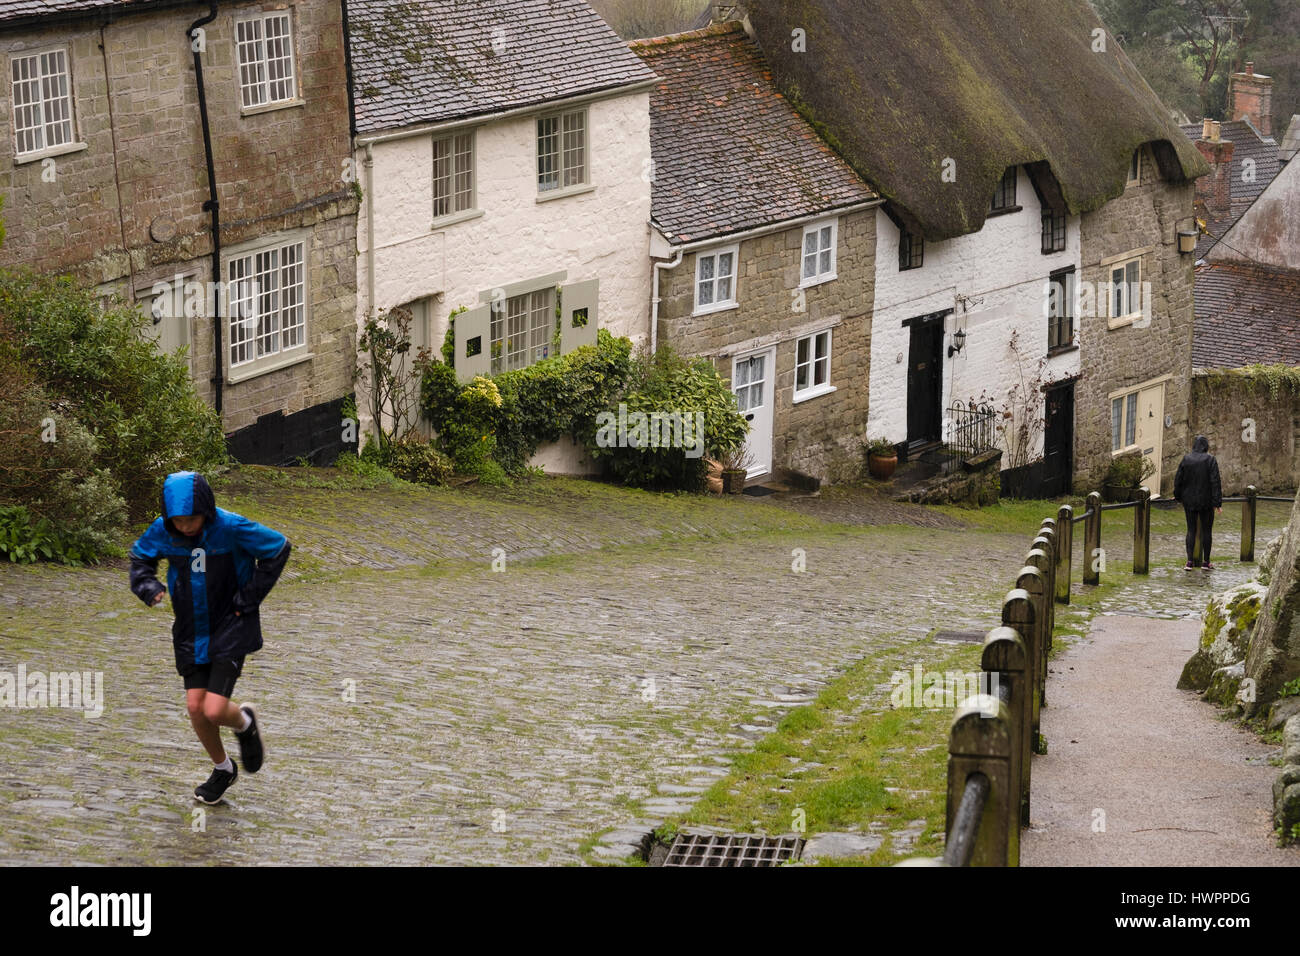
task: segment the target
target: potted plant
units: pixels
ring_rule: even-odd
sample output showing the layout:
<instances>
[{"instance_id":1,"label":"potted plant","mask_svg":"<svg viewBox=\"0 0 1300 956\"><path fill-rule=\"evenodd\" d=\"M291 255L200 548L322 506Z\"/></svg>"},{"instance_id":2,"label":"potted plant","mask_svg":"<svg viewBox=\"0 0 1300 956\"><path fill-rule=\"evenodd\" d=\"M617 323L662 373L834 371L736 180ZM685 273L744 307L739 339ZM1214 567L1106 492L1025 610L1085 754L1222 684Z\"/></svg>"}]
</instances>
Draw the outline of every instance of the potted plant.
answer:
<instances>
[{"instance_id":1,"label":"potted plant","mask_svg":"<svg viewBox=\"0 0 1300 956\"><path fill-rule=\"evenodd\" d=\"M1154 464L1136 451L1115 457L1107 470L1103 486L1103 496L1108 503L1136 501L1138 490L1155 471Z\"/></svg>"},{"instance_id":2,"label":"potted plant","mask_svg":"<svg viewBox=\"0 0 1300 956\"><path fill-rule=\"evenodd\" d=\"M752 457L744 443L722 453L718 460L721 467L721 476L724 494L739 494L743 492L749 468L752 464Z\"/></svg>"},{"instance_id":3,"label":"potted plant","mask_svg":"<svg viewBox=\"0 0 1300 956\"><path fill-rule=\"evenodd\" d=\"M893 443L884 438L877 438L869 441L866 446L867 462L870 475L877 480L887 480L891 478L896 469L898 461L897 449Z\"/></svg>"}]
</instances>

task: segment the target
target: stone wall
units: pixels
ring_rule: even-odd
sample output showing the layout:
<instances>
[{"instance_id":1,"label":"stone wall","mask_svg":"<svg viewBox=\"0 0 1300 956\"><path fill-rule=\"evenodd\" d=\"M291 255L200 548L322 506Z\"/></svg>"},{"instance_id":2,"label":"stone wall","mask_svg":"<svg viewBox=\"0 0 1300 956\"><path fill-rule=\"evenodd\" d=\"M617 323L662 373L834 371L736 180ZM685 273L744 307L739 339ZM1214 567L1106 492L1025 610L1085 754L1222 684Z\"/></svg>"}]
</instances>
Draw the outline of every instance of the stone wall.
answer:
<instances>
[{"instance_id":1,"label":"stone wall","mask_svg":"<svg viewBox=\"0 0 1300 956\"><path fill-rule=\"evenodd\" d=\"M686 254L678 267L661 274L658 339L686 355L702 355L713 359L720 374L730 382L733 357L765 347L776 346L776 377L774 386L773 471L788 470L825 480L844 480L862 470L861 447L866 428L869 395L868 378L874 286L875 210L865 210L838 216L837 278L804 291L804 312L797 311L803 225L742 241L738 252L737 309L694 315L695 254ZM793 400L797 337L832 328L830 382L836 391L794 404Z\"/></svg>"},{"instance_id":2,"label":"stone wall","mask_svg":"<svg viewBox=\"0 0 1300 956\"><path fill-rule=\"evenodd\" d=\"M150 306L154 284L181 275L204 284L211 280L207 177L192 51L186 30L199 14L188 9L125 14L102 27L92 19L8 33L0 39L0 60L25 51L68 50L77 148L31 161L16 159L7 82L0 89L0 188L5 196L6 243L0 249L0 265L70 273L104 293ZM308 361L224 388L224 427L231 433L274 410L292 413L349 393L355 351L356 201L343 177L350 146L340 6L327 0L299 0L291 9L298 102L280 107L243 111L233 35L235 19L266 9L261 3L226 6L205 30L204 76L221 215L223 248L291 231L309 240ZM191 364L200 393L213 400L213 317L204 300L203 314L188 318Z\"/></svg>"},{"instance_id":3,"label":"stone wall","mask_svg":"<svg viewBox=\"0 0 1300 956\"><path fill-rule=\"evenodd\" d=\"M1217 457L1225 495L1240 495L1247 485L1255 485L1261 493L1294 494L1300 483L1300 392L1285 386L1273 397L1267 384L1260 379L1229 372L1198 372L1192 381L1191 435L1207 435L1212 453Z\"/></svg>"},{"instance_id":4,"label":"stone wall","mask_svg":"<svg viewBox=\"0 0 1300 956\"><path fill-rule=\"evenodd\" d=\"M1292 509L1290 524L1283 533L1277 554L1269 570L1268 591L1263 600L1250 639L1245 661L1245 676L1254 681L1254 698L1247 706L1248 715L1275 701L1283 685L1300 678L1300 498Z\"/></svg>"},{"instance_id":5,"label":"stone wall","mask_svg":"<svg viewBox=\"0 0 1300 956\"><path fill-rule=\"evenodd\" d=\"M1164 413L1170 424L1163 429L1160 492L1170 494L1178 461L1190 448L1190 389L1193 322L1193 256L1178 253L1177 232L1192 226L1194 184L1161 180L1149 153L1143 156L1141 180L1096 211L1081 216L1081 281L1101 290L1109 280L1105 259L1141 250L1143 282L1151 282L1151 314L1149 324L1133 323L1112 328L1100 307L1080 317L1082 362L1081 375L1076 387L1075 488L1079 493L1099 488L1112 457L1110 393L1168 377L1164 382Z\"/></svg>"}]
</instances>

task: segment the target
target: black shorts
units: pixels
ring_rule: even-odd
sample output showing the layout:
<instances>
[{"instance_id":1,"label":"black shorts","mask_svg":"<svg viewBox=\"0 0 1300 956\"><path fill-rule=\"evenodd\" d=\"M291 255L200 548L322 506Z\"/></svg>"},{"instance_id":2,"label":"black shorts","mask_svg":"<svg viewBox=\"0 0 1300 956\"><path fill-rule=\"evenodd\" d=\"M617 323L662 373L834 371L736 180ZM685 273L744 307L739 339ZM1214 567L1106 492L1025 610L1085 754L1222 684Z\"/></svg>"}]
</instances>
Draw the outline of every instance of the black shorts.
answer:
<instances>
[{"instance_id":1,"label":"black shorts","mask_svg":"<svg viewBox=\"0 0 1300 956\"><path fill-rule=\"evenodd\" d=\"M211 693L228 698L232 697L235 684L241 673L244 657L233 660L218 660L197 666L195 670L184 677L184 685L187 690L201 688Z\"/></svg>"}]
</instances>

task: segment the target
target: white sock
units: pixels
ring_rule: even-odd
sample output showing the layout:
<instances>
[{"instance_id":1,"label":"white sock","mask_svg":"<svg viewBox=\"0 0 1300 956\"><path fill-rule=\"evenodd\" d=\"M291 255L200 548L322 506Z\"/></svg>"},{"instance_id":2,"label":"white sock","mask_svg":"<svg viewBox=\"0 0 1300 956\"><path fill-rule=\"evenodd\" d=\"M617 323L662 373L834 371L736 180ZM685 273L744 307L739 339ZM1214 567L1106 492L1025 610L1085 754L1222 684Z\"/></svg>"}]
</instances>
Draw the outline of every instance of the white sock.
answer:
<instances>
[{"instance_id":1,"label":"white sock","mask_svg":"<svg viewBox=\"0 0 1300 956\"><path fill-rule=\"evenodd\" d=\"M247 711L241 709L240 713L244 718L244 724L239 728L239 732L246 731L251 726L252 720Z\"/></svg>"},{"instance_id":2,"label":"white sock","mask_svg":"<svg viewBox=\"0 0 1300 956\"><path fill-rule=\"evenodd\" d=\"M223 771L228 773L232 773L234 769L233 763L228 754L226 759L221 763L215 765L215 769Z\"/></svg>"}]
</instances>

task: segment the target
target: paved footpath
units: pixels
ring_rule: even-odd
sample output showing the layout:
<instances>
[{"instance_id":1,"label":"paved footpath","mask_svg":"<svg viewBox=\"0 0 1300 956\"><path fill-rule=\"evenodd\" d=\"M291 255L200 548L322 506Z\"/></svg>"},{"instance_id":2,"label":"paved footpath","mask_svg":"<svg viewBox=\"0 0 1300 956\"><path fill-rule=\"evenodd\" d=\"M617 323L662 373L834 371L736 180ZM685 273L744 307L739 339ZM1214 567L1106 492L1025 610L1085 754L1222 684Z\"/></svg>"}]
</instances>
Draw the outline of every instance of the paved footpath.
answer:
<instances>
[{"instance_id":1,"label":"paved footpath","mask_svg":"<svg viewBox=\"0 0 1300 956\"><path fill-rule=\"evenodd\" d=\"M1278 751L1232 721L1219 720L1219 711L1192 692L1175 689L1183 665L1197 647L1201 622L1116 615L1097 617L1088 636L1052 662L1041 728L1049 743L1049 754L1033 759L1031 828L1022 834L1022 864L1033 866L1300 866L1300 848L1278 849L1271 826L1271 785L1279 770L1268 762ZM1104 832L1095 832L1096 821L1104 820Z\"/></svg>"}]
</instances>

